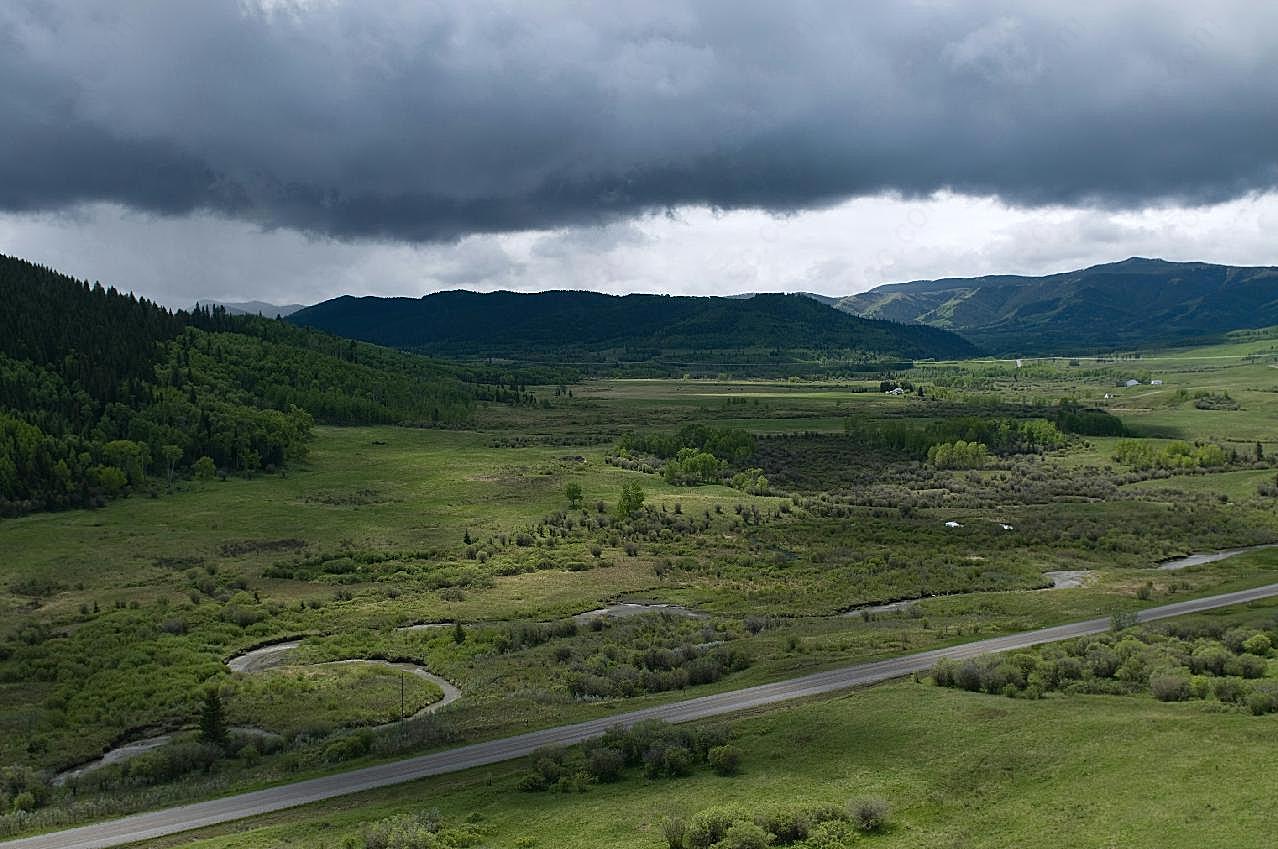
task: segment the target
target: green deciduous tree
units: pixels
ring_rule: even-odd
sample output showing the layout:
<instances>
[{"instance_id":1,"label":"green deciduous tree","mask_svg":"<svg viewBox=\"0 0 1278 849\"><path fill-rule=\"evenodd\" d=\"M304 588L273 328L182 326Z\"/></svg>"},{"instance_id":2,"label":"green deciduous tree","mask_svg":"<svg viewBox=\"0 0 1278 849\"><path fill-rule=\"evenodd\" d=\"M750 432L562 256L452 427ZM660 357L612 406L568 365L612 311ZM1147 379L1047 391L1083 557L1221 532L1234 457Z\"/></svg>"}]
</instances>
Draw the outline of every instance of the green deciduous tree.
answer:
<instances>
[{"instance_id":1,"label":"green deciduous tree","mask_svg":"<svg viewBox=\"0 0 1278 849\"><path fill-rule=\"evenodd\" d=\"M618 514L624 518L630 518L642 509L645 497L643 490L637 481L628 481L623 485L618 503Z\"/></svg>"}]
</instances>

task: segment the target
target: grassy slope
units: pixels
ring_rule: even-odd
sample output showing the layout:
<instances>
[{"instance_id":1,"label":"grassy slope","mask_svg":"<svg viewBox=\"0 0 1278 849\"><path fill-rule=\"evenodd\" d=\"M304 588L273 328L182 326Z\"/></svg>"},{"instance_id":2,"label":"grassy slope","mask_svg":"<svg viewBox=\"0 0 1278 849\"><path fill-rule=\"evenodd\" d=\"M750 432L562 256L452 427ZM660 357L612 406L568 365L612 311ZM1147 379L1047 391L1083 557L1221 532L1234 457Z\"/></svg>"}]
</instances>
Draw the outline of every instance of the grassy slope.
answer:
<instances>
[{"instance_id":1,"label":"grassy slope","mask_svg":"<svg viewBox=\"0 0 1278 849\"><path fill-rule=\"evenodd\" d=\"M1278 749L1272 743L1278 718L1216 713L1206 704L1162 704L1146 698L1073 697L1027 702L898 682L833 700L780 709L739 723L746 770L740 777L722 778L703 772L684 780L649 781L636 777L580 795L528 794L514 790L520 766L501 766L417 783L253 821L246 832L189 842L200 849L254 849L280 846L335 847L362 822L436 806L451 821L477 812L491 832L491 846L509 846L527 836L536 847L661 847L659 817L689 814L712 804L740 802L754 809L812 800L840 804L852 797L878 794L893 802L896 824L888 834L864 842L877 847L1121 847L1159 849L1203 846L1264 847L1278 824L1265 777L1278 767Z\"/></svg>"},{"instance_id":2,"label":"grassy slope","mask_svg":"<svg viewBox=\"0 0 1278 849\"><path fill-rule=\"evenodd\" d=\"M918 321L957 330L991 351L1064 353L1070 350L1122 350L1189 339L1199 339L1240 327L1253 327L1278 320L1272 304L1276 269L1231 267L1134 258L1043 277L998 276L895 284L842 299L837 306L854 314L905 321Z\"/></svg>"}]
</instances>

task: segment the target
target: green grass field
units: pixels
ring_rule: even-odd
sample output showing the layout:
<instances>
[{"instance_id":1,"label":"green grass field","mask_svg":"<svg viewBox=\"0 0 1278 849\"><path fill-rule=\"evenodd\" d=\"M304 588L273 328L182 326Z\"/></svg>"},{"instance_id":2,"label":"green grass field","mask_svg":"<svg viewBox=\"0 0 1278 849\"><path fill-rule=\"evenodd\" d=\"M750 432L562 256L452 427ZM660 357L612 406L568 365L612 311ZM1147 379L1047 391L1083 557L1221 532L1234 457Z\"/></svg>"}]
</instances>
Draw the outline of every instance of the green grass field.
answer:
<instances>
[{"instance_id":1,"label":"green grass field","mask_svg":"<svg viewBox=\"0 0 1278 849\"><path fill-rule=\"evenodd\" d=\"M926 397L879 395L877 381L600 380L580 385L544 407L481 405L469 430L316 427L308 459L280 474L178 484L155 499L136 494L99 509L33 515L1 521L0 620L0 759L40 776L87 761L115 743L193 727L205 687L222 686L232 721L282 733L283 752L154 785L113 773L75 798L51 790L40 822L0 812L1 834L74 822L850 663L1273 581L1278 553L1271 549L1172 574L1151 568L1169 556L1278 541L1278 500L1263 492L1276 479L1278 379L1272 338L1109 361L929 363L904 376L926 387ZM700 775L674 784L633 780L574 796L512 794L509 768L381 794L374 808L326 809L327 831L298 811L277 838L301 846L339 846L356 823L410 804L409 791L433 795L448 818L479 809L493 845L658 845L653 818L687 800L827 800L874 792L895 803L899 824L873 843L950 846L1150 845L1162 821L1174 847L1230 818L1227 845L1244 845L1260 814L1229 814L1250 800L1242 753L1272 721L1211 712L1209 705L1167 705L1104 697L1003 700L900 684L742 722L748 769L739 779ZM1122 418L1130 437L1069 436L1062 448L994 458L987 468L946 470L845 437L845 423L936 422L955 417L1044 417L1062 397L1095 404ZM672 433L689 423L752 433L772 490L756 496L725 485L675 486L616 450L623 432ZM383 668L312 665L358 658L413 661L455 683L463 693L421 736L333 754L354 729L397 718L399 676ZM1217 808L1196 807L1208 778L1194 774L1154 792L1158 760L1210 732L1223 742L1211 761L1236 776ZM1123 439L1220 444L1225 465L1187 469L1135 469L1114 460ZM618 600L686 604L708 619L654 618L593 629L568 617ZM223 661L253 645L300 638L299 666L232 680ZM625 482L641 484L646 507L638 519L620 516L617 499ZM1086 571L1082 588L1047 591L1046 570ZM844 616L849 608L917 598L910 611ZM405 698L410 711L439 697L432 685L416 678ZM227 846L289 845L262 830ZM682 677L693 660L720 670L706 680ZM581 486L582 504L569 508L566 485ZM1097 750L1105 736L1123 741L1112 753ZM414 623L445 623L441 629L395 630ZM980 711L997 711L1000 722L978 722ZM784 756L802 744L802 765ZM1130 375L1143 385L1117 388Z\"/></svg>"},{"instance_id":2,"label":"green grass field","mask_svg":"<svg viewBox=\"0 0 1278 849\"><path fill-rule=\"evenodd\" d=\"M316 666L282 667L240 677L224 687L229 722L235 725L254 725L265 730L285 735L327 727L384 724L414 714L441 698L443 693L436 684L400 670L378 666L329 664Z\"/></svg>"},{"instance_id":3,"label":"green grass field","mask_svg":"<svg viewBox=\"0 0 1278 849\"><path fill-rule=\"evenodd\" d=\"M843 804L856 797L879 796L891 802L893 822L885 834L861 838L856 845L891 847L1144 847L1162 849L1203 846L1266 847L1277 823L1264 777L1278 765L1272 739L1277 718L1216 712L1204 704L1164 704L1137 698L1084 696L1028 701L950 691L913 683L894 683L828 701L778 709L734 724L745 756L742 775L722 778L703 770L686 779L647 779L635 774L614 785L598 785L581 794L522 793L515 788L523 763L484 769L327 803L322 810L298 809L229 828L226 834L183 838L181 844L204 848L340 847L366 823L399 814L437 808L449 823L477 819L490 846L565 847L662 847L661 817L688 816L713 805L738 803L753 811L810 803Z\"/></svg>"}]
</instances>

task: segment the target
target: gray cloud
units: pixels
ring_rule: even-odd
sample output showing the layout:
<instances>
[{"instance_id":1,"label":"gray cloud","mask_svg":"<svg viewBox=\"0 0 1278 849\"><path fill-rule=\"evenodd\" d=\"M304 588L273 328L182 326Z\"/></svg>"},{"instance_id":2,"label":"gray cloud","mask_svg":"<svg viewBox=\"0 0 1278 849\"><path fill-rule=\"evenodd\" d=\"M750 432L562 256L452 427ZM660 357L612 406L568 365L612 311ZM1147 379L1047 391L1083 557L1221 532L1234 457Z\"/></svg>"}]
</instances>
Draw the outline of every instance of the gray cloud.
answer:
<instances>
[{"instance_id":1,"label":"gray cloud","mask_svg":"<svg viewBox=\"0 0 1278 849\"><path fill-rule=\"evenodd\" d=\"M942 188L1028 205L1085 204L1122 208L1158 202L1210 203L1278 186L1278 77L1271 68L1278 37L1278 7L1237 0L1204 4L1143 0L1109 3L924 2L545 4L283 2L248 4L122 0L18 0L0 7L0 210L31 213L102 200L165 216L205 211L261 225L347 239L446 241L469 234L607 223L648 210L687 205L791 211L884 192L921 197Z\"/></svg>"}]
</instances>

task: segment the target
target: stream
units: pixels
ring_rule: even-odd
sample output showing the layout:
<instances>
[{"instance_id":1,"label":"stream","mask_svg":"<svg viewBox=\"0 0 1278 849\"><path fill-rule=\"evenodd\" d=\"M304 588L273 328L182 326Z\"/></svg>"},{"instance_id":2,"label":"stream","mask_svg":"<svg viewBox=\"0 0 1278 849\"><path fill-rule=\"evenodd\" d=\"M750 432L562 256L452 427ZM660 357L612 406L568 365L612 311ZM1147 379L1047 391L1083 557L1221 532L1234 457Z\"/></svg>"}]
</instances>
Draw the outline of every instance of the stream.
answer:
<instances>
[{"instance_id":1,"label":"stream","mask_svg":"<svg viewBox=\"0 0 1278 849\"><path fill-rule=\"evenodd\" d=\"M56 785L105 766L122 762L167 744L173 738L170 732L114 746L97 759L58 774L52 781ZM289 656L300 644L301 640L291 640L258 647L226 660L227 667L234 673L252 674L287 664ZM709 619L708 615L675 604L622 602L574 615L573 620L583 624L600 617L627 617L649 612L660 612L697 619ZM376 664L414 674L439 686L443 693L443 698L424 707L409 719L436 711L458 700L462 693L453 684L416 664L366 659L328 661L318 665L361 663ZM1278 547L1278 543L1249 546L1186 556L1161 562L1156 569L1170 571L1217 562L1244 553ZM1083 570L1061 570L1042 573L1054 584L1046 590L1082 587L1090 572ZM924 599L908 599L891 603L860 607L846 611L843 616L885 613L902 610ZM447 626L447 623L425 623L406 627L398 630L422 630ZM252 728L236 728L232 730L247 733L270 733ZM386 728L398 724L399 719L373 727Z\"/></svg>"},{"instance_id":2,"label":"stream","mask_svg":"<svg viewBox=\"0 0 1278 849\"><path fill-rule=\"evenodd\" d=\"M1244 553L1278 547L1278 544L1262 544L1208 553L1201 553L1164 561L1157 566L1158 570L1172 571L1220 561Z\"/></svg>"},{"instance_id":3,"label":"stream","mask_svg":"<svg viewBox=\"0 0 1278 849\"><path fill-rule=\"evenodd\" d=\"M57 774L51 781L55 786L106 766L123 762L165 745L172 740L173 733L165 733L118 745L106 751L101 757ZM442 698L427 705L405 719L411 719L432 713L458 700L462 695L460 690L450 682L413 663L357 658L316 663L315 666L342 664L373 664L409 673L434 683L443 693ZM300 646L302 640L291 640L259 647L227 659L226 666L234 673L253 674L286 665L293 650ZM266 730L250 727L231 727L231 731L243 734L271 734ZM392 721L369 727L376 729L388 728L398 724L401 720Z\"/></svg>"}]
</instances>

